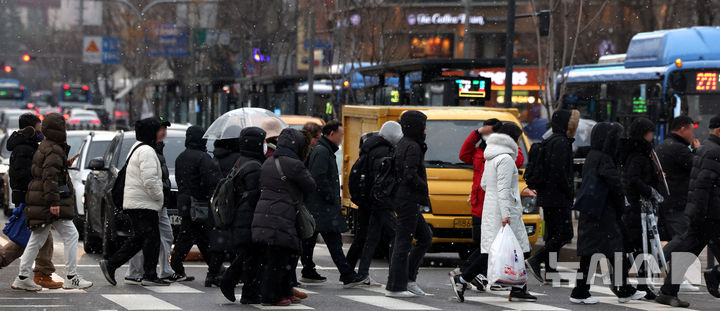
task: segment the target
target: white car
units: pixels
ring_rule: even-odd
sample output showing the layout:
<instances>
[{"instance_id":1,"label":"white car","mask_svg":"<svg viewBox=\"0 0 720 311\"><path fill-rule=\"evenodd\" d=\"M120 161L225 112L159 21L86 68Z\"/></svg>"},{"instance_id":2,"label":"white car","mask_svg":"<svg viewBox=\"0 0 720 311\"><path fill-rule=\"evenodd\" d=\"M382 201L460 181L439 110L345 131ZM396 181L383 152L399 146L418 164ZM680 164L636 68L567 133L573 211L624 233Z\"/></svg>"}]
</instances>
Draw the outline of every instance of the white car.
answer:
<instances>
[{"instance_id":1,"label":"white car","mask_svg":"<svg viewBox=\"0 0 720 311\"><path fill-rule=\"evenodd\" d=\"M101 122L98 115L95 111L82 109L71 109L67 116L66 122L69 128L88 129L101 127Z\"/></svg>"},{"instance_id":2,"label":"white car","mask_svg":"<svg viewBox=\"0 0 720 311\"><path fill-rule=\"evenodd\" d=\"M104 155L116 133L112 131L95 131L87 133L84 137L80 146L75 154L71 153L70 156L75 158L69 168L69 174L75 191L76 201L76 225L79 230L84 229L83 223L85 218L84 215L84 186L88 175L91 171L89 167L90 160ZM69 134L75 134L74 131L68 131ZM83 134L79 130L77 134Z\"/></svg>"},{"instance_id":3,"label":"white car","mask_svg":"<svg viewBox=\"0 0 720 311\"><path fill-rule=\"evenodd\" d=\"M0 126L4 133L10 134L19 128L19 118L22 114L29 113L33 112L29 110L15 109L5 109L0 111Z\"/></svg>"}]
</instances>

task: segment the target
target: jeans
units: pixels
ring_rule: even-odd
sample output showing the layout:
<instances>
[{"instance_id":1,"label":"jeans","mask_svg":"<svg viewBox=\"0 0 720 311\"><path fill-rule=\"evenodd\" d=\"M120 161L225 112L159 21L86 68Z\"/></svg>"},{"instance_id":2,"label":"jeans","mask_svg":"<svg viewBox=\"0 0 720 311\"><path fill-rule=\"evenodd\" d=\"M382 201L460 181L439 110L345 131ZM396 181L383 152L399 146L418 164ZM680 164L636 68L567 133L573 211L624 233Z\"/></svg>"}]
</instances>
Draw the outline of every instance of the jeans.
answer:
<instances>
[{"instance_id":1,"label":"jeans","mask_svg":"<svg viewBox=\"0 0 720 311\"><path fill-rule=\"evenodd\" d=\"M318 234L322 235L324 241L330 253L332 259L340 273L340 282L351 281L355 276L354 270L348 263L342 248L342 238L341 233L331 232L317 232L311 237L303 241L301 261L303 265L302 273L305 275L315 269L315 264L313 261L314 248L316 244Z\"/></svg>"},{"instance_id":2,"label":"jeans","mask_svg":"<svg viewBox=\"0 0 720 311\"><path fill-rule=\"evenodd\" d=\"M358 208L358 227L352 243L347 253L346 257L348 262L350 266L354 269L363 253L364 246L366 242L368 233L368 229L370 218L371 213L370 206L367 206Z\"/></svg>"},{"instance_id":3,"label":"jeans","mask_svg":"<svg viewBox=\"0 0 720 311\"><path fill-rule=\"evenodd\" d=\"M366 240L363 247L358 270L358 274L364 276L369 275L369 269L376 249L381 240L384 233L389 233L394 240L395 233L396 221L393 211L389 209L372 210L370 213ZM388 254L393 254L390 250Z\"/></svg>"},{"instance_id":4,"label":"jeans","mask_svg":"<svg viewBox=\"0 0 720 311\"><path fill-rule=\"evenodd\" d=\"M158 263L160 243L160 236L158 222L158 212L147 209L133 209L129 210L125 210L132 224L133 236L127 239L118 251L108 259L108 265L114 269L116 269L136 256L137 253L142 250L143 256L143 278L151 280L157 278L156 267Z\"/></svg>"},{"instance_id":5,"label":"jeans","mask_svg":"<svg viewBox=\"0 0 720 311\"><path fill-rule=\"evenodd\" d=\"M62 238L64 245L64 251L66 270L66 275L73 276L77 274L77 251L79 234L72 220L67 220L63 219L54 221L52 225ZM20 259L19 275L28 277L32 271L32 264L36 259L41 248L46 242L50 233L50 224L34 230L33 230L27 245Z\"/></svg>"},{"instance_id":6,"label":"jeans","mask_svg":"<svg viewBox=\"0 0 720 311\"><path fill-rule=\"evenodd\" d=\"M615 263L615 254L605 254L605 256L611 269L611 280L614 276L614 271L620 269L622 276L622 280L620 280L620 285L616 293L617 297L628 297L632 295L636 292L635 288L628 284L628 267L632 265L629 260L626 254L618 253L622 256L621 265L618 267L612 267ZM571 298L580 299L585 299L591 297L590 288L591 284L588 284L588 279L590 275L590 267L592 256L582 256L580 260L580 266L578 273L582 273L582 277L578 279L576 285L571 294ZM617 283L613 280L612 282L613 286Z\"/></svg>"},{"instance_id":7,"label":"jeans","mask_svg":"<svg viewBox=\"0 0 720 311\"><path fill-rule=\"evenodd\" d=\"M159 213L159 230L161 245L159 257L160 272L159 275L162 278L171 276L175 273L170 265L170 255L174 238L173 235L172 229L166 207L163 207ZM125 277L132 278L141 278L144 273L143 264L143 253L139 252L129 261L129 267L126 273Z\"/></svg>"},{"instance_id":8,"label":"jeans","mask_svg":"<svg viewBox=\"0 0 720 311\"><path fill-rule=\"evenodd\" d=\"M260 296L261 272L263 258L261 254L262 249L252 245L243 245L238 250L237 256L222 276L221 286L234 288L242 279L243 283L242 292L242 297L246 299L254 299ZM295 269L290 269L289 273L295 274Z\"/></svg>"},{"instance_id":9,"label":"jeans","mask_svg":"<svg viewBox=\"0 0 720 311\"><path fill-rule=\"evenodd\" d=\"M675 250L677 252L691 252L697 257L707 245L716 259L720 261L720 230L716 229L720 226L720 220L707 219L698 223L693 223L684 235L680 237L680 242ZM666 276L664 284L661 289L661 293L672 296L676 296L679 291L680 285L689 266L693 262L685 262L681 261L670 264L670 271ZM710 268L715 271L720 271L720 264ZM679 276L679 280L673 280L673 275Z\"/></svg>"},{"instance_id":10,"label":"jeans","mask_svg":"<svg viewBox=\"0 0 720 311\"><path fill-rule=\"evenodd\" d=\"M477 248L471 254L462 264L460 268L461 271L465 271L474 263L472 262L478 261L482 254L480 247L481 241L481 232L482 218L472 215L472 230L473 246ZM486 276L487 272L487 253L485 256L485 268L480 273Z\"/></svg>"},{"instance_id":11,"label":"jeans","mask_svg":"<svg viewBox=\"0 0 720 311\"><path fill-rule=\"evenodd\" d=\"M291 275L296 272L288 268L292 266L293 261L297 263L298 256L294 250L282 247L269 246L264 251L264 260L265 266L262 278L261 294L263 303L276 303L285 298L293 295L292 291L293 285Z\"/></svg>"},{"instance_id":12,"label":"jeans","mask_svg":"<svg viewBox=\"0 0 720 311\"><path fill-rule=\"evenodd\" d=\"M179 234L172 253L171 260L171 268L178 274L184 275L185 273L183 262L194 244L198 245L198 247L205 261L209 264L210 254L208 250L208 239L209 229L204 225L200 223L194 222L188 217L183 217L181 222Z\"/></svg>"},{"instance_id":13,"label":"jeans","mask_svg":"<svg viewBox=\"0 0 720 311\"><path fill-rule=\"evenodd\" d=\"M423 216L420 212L418 203L409 202L402 202L396 207L397 217L397 225L393 252L391 257L389 273L386 289L389 291L406 291L408 282L415 281L417 276L420 265L425 254L431 245L432 239L432 233ZM413 239L417 242L413 246Z\"/></svg>"},{"instance_id":14,"label":"jeans","mask_svg":"<svg viewBox=\"0 0 720 311\"><path fill-rule=\"evenodd\" d=\"M564 245L572 241L574 234L571 215L571 209L568 207L543 207L544 221L545 219L548 239L545 241L545 246L538 251L532 258L539 263L546 263L546 271L548 270L549 256L550 253L558 253Z\"/></svg>"},{"instance_id":15,"label":"jeans","mask_svg":"<svg viewBox=\"0 0 720 311\"><path fill-rule=\"evenodd\" d=\"M39 250L35 262L35 267L33 271L36 274L40 274L49 275L55 272L55 268L52 262L53 249L53 241L52 234L49 233L46 241ZM6 267L18 258L19 258L23 255L25 248L11 240L0 249L0 268Z\"/></svg>"}]
</instances>

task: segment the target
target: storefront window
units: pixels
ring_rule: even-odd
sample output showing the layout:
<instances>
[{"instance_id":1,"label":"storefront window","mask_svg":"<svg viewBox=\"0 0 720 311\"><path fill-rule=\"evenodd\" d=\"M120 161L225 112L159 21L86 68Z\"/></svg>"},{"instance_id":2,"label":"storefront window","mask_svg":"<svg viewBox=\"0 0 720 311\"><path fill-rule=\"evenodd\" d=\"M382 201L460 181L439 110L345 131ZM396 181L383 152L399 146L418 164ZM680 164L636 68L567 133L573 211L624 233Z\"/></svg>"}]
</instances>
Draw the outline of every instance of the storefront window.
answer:
<instances>
[{"instance_id":1,"label":"storefront window","mask_svg":"<svg viewBox=\"0 0 720 311\"><path fill-rule=\"evenodd\" d=\"M448 58L453 56L453 34L444 34L442 35L420 35L412 36L410 40L410 58Z\"/></svg>"},{"instance_id":2,"label":"storefront window","mask_svg":"<svg viewBox=\"0 0 720 311\"><path fill-rule=\"evenodd\" d=\"M506 35L503 33L481 33L476 35L476 53L477 57L482 58L505 58L505 43Z\"/></svg>"}]
</instances>

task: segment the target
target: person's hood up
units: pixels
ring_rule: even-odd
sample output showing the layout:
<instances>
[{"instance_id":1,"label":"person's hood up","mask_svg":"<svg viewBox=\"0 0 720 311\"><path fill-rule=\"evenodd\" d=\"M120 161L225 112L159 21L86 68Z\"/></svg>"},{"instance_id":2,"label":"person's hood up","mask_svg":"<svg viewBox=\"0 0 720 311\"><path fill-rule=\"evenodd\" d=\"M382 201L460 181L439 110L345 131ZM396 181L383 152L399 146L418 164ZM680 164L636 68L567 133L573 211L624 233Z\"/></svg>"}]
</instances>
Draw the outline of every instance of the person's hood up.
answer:
<instances>
[{"instance_id":1,"label":"person's hood up","mask_svg":"<svg viewBox=\"0 0 720 311\"><path fill-rule=\"evenodd\" d=\"M205 132L201 126L195 125L191 125L186 131L185 147L189 149L193 149L197 150L206 151L207 149L207 139L203 139Z\"/></svg>"},{"instance_id":2,"label":"person's hood up","mask_svg":"<svg viewBox=\"0 0 720 311\"><path fill-rule=\"evenodd\" d=\"M574 138L577 130L580 118L580 114L578 110L572 110L562 109L554 112L552 116L551 125L553 133L562 134L566 135L569 138Z\"/></svg>"},{"instance_id":3,"label":"person's hood up","mask_svg":"<svg viewBox=\"0 0 720 311\"><path fill-rule=\"evenodd\" d=\"M157 133L162 126L160 120L154 117L151 117L140 120L135 123L135 130L136 140L147 144L155 147L155 142L157 138Z\"/></svg>"},{"instance_id":4,"label":"person's hood up","mask_svg":"<svg viewBox=\"0 0 720 311\"><path fill-rule=\"evenodd\" d=\"M403 113L400 118L400 123L402 127L402 131L403 135L421 144L425 142L425 131L427 116L423 113L419 111L414 110L410 110Z\"/></svg>"},{"instance_id":5,"label":"person's hood up","mask_svg":"<svg viewBox=\"0 0 720 311\"><path fill-rule=\"evenodd\" d=\"M393 145L397 144L403 136L403 131L401 126L398 122L392 121L388 121L384 123L379 132L380 135Z\"/></svg>"},{"instance_id":6,"label":"person's hood up","mask_svg":"<svg viewBox=\"0 0 720 311\"><path fill-rule=\"evenodd\" d=\"M368 137L366 141L362 144L361 149L361 153L366 153L377 147L385 145L391 148L394 146L392 143L382 136L380 135L375 135Z\"/></svg>"},{"instance_id":7,"label":"person's hood up","mask_svg":"<svg viewBox=\"0 0 720 311\"><path fill-rule=\"evenodd\" d=\"M214 143L214 148L213 153L214 157L219 158L223 158L228 156L233 153L238 152L239 142L237 138L232 139L226 139L216 140Z\"/></svg>"},{"instance_id":8,"label":"person's hood up","mask_svg":"<svg viewBox=\"0 0 720 311\"><path fill-rule=\"evenodd\" d=\"M45 118L42 123L42 131L46 138L54 142L59 143L65 143L67 138L65 118L61 114L57 113L49 113Z\"/></svg>"},{"instance_id":9,"label":"person's hood up","mask_svg":"<svg viewBox=\"0 0 720 311\"><path fill-rule=\"evenodd\" d=\"M491 160L498 156L503 154L507 154L511 156L514 161L517 157L518 145L509 135L499 133L495 133L490 135L487 141L487 146L484 152L484 156L486 160Z\"/></svg>"},{"instance_id":10,"label":"person's hood up","mask_svg":"<svg viewBox=\"0 0 720 311\"><path fill-rule=\"evenodd\" d=\"M262 161L265 159L265 154L263 148L264 140L265 142L266 133L264 130L258 127L247 127L242 130L240 135L239 142L239 149L241 154L245 156L250 157Z\"/></svg>"},{"instance_id":11,"label":"person's hood up","mask_svg":"<svg viewBox=\"0 0 720 311\"><path fill-rule=\"evenodd\" d=\"M634 120L630 126L629 131L629 138L632 139L644 140L644 137L647 133L655 131L655 127L654 123L650 120L646 118L639 118Z\"/></svg>"},{"instance_id":12,"label":"person's hood up","mask_svg":"<svg viewBox=\"0 0 720 311\"><path fill-rule=\"evenodd\" d=\"M8 151L13 151L17 146L22 145L28 145L32 146L36 148L39 142L35 134L35 130L31 127L27 127L23 129L13 132L6 143L6 147Z\"/></svg>"},{"instance_id":13,"label":"person's hood up","mask_svg":"<svg viewBox=\"0 0 720 311\"><path fill-rule=\"evenodd\" d=\"M593 128L591 134L591 149L600 151L613 157L616 155L620 144L620 140L625 129L619 123L609 122L599 122Z\"/></svg>"},{"instance_id":14,"label":"person's hood up","mask_svg":"<svg viewBox=\"0 0 720 311\"><path fill-rule=\"evenodd\" d=\"M309 147L310 137L295 129L289 128L284 128L281 132L278 138L277 150L274 152L273 156L289 156L304 161L309 152Z\"/></svg>"}]
</instances>

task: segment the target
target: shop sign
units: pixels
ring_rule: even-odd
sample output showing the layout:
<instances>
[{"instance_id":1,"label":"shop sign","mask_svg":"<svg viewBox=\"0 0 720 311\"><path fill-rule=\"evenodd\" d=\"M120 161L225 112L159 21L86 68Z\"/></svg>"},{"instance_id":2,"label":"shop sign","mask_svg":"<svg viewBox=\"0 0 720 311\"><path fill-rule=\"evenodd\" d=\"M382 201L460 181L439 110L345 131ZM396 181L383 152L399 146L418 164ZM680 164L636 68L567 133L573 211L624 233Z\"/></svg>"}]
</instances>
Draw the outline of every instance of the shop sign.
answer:
<instances>
[{"instance_id":1,"label":"shop sign","mask_svg":"<svg viewBox=\"0 0 720 311\"><path fill-rule=\"evenodd\" d=\"M464 24L467 22L470 24L481 25L485 25L485 18L482 16L467 16L463 14L454 15L450 14L442 14L438 13L430 14L420 13L418 14L409 14L407 17L408 24L412 26L416 25L420 26L425 25L451 25Z\"/></svg>"}]
</instances>

